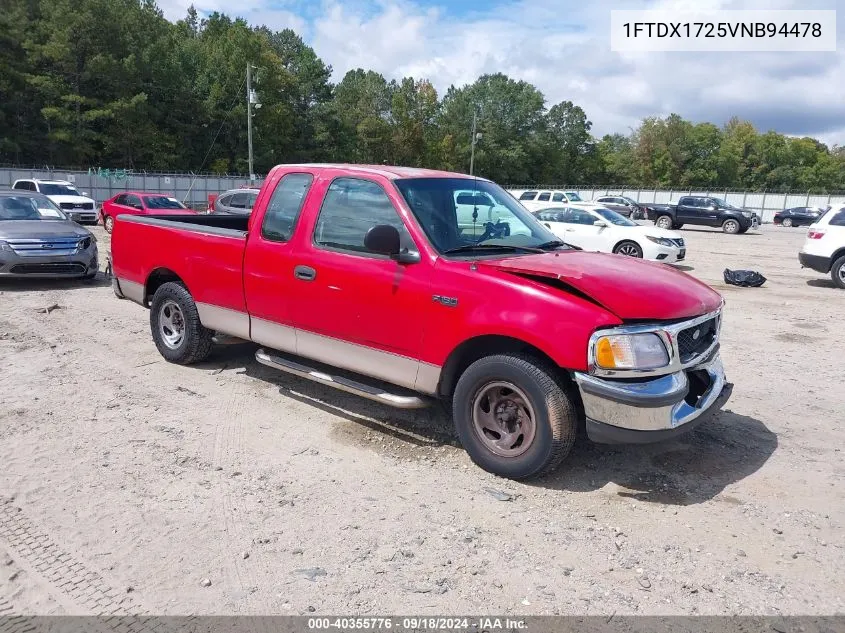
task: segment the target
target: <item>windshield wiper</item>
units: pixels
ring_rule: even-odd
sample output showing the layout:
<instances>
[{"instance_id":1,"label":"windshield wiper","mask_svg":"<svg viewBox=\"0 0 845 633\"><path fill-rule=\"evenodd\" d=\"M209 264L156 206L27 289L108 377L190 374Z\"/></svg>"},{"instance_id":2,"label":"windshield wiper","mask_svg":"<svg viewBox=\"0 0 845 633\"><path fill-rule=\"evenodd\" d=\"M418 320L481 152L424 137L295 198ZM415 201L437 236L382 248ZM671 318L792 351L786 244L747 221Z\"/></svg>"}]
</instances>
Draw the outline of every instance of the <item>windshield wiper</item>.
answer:
<instances>
[{"instance_id":1,"label":"windshield wiper","mask_svg":"<svg viewBox=\"0 0 845 633\"><path fill-rule=\"evenodd\" d=\"M537 249L543 250L556 248L562 246L572 247L568 244L560 240L552 240L547 242L542 243L536 246Z\"/></svg>"},{"instance_id":2,"label":"windshield wiper","mask_svg":"<svg viewBox=\"0 0 845 633\"><path fill-rule=\"evenodd\" d=\"M445 250L442 254L452 254L489 249L496 249L515 250L536 253L545 253L546 251L539 248L515 245L503 244L482 244L467 244Z\"/></svg>"}]
</instances>

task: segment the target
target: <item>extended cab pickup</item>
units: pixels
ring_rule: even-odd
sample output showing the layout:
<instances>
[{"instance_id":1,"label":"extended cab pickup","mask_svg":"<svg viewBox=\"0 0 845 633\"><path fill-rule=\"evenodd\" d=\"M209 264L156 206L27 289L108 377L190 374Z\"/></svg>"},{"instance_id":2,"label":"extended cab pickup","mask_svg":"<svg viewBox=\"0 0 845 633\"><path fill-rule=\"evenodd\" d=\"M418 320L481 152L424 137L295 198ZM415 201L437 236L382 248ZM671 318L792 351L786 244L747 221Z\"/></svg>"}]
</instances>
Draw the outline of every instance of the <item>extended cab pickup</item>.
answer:
<instances>
[{"instance_id":1,"label":"extended cab pickup","mask_svg":"<svg viewBox=\"0 0 845 633\"><path fill-rule=\"evenodd\" d=\"M687 431L720 407L731 393L718 352L724 300L711 287L672 267L617 255L585 252L567 247L501 188L487 180L452 173L386 166L280 165L269 173L250 217L205 215L117 216L111 238L114 293L149 308L152 337L164 359L185 365L207 359L218 336L256 342L259 363L396 407L422 407L441 399L450 405L457 433L472 459L485 470L511 478L526 478L554 469L570 451L581 424L595 442L652 442ZM489 221L486 207L475 214L480 227L461 228L457 208L476 198L497 209L495 221Z\"/></svg>"},{"instance_id":2,"label":"extended cab pickup","mask_svg":"<svg viewBox=\"0 0 845 633\"><path fill-rule=\"evenodd\" d=\"M752 228L756 228L760 222L759 217L754 212L732 206L720 198L705 196L685 196L680 198L677 205L650 205L648 212L648 219L653 220L658 227L665 229L679 229L685 224L721 227L724 232L732 234L745 233Z\"/></svg>"}]
</instances>

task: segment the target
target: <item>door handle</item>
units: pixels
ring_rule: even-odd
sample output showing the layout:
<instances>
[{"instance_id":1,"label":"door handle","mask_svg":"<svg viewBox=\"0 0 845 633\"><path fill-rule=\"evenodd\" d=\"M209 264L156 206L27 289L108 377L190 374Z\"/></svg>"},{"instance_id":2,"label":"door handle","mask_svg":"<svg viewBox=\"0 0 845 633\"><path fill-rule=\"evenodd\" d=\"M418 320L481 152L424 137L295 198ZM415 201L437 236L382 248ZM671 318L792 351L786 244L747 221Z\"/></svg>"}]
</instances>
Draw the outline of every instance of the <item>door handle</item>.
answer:
<instances>
[{"instance_id":1,"label":"door handle","mask_svg":"<svg viewBox=\"0 0 845 633\"><path fill-rule=\"evenodd\" d=\"M305 281L313 281L316 277L317 271L313 268L307 266L299 265L294 268L294 274L296 278Z\"/></svg>"}]
</instances>

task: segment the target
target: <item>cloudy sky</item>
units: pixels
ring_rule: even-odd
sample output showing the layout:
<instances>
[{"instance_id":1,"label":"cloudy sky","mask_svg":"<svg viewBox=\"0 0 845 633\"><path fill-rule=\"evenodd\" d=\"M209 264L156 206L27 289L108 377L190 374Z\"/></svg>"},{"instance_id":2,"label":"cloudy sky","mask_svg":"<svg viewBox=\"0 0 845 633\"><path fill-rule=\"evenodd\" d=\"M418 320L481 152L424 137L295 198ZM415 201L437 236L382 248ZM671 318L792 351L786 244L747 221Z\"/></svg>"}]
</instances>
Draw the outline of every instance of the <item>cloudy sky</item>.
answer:
<instances>
[{"instance_id":1,"label":"cloudy sky","mask_svg":"<svg viewBox=\"0 0 845 633\"><path fill-rule=\"evenodd\" d=\"M482 0L158 0L168 19L183 18L191 1L202 15L217 10L277 29L289 27L297 31L333 69L335 82L348 70L359 67L379 71L389 79L410 76L429 79L441 93L451 85L471 84L480 74L498 72L533 83L545 94L548 106L566 99L584 107L597 135L615 132L628 133L643 117L676 112L689 119L721 124L734 115L753 121L761 130L773 129L785 134L814 136L829 144L845 144L845 0ZM843 9L838 21L838 52L821 53L618 53L610 50L610 9L655 9Z\"/></svg>"}]
</instances>

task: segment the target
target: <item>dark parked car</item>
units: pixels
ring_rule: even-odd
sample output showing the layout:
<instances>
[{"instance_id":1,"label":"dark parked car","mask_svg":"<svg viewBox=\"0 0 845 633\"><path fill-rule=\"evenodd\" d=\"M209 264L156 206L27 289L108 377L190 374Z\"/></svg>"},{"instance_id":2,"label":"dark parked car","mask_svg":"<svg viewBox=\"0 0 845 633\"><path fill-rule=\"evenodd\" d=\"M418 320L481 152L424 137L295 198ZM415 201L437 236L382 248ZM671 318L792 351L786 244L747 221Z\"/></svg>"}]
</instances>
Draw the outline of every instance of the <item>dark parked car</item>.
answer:
<instances>
[{"instance_id":1,"label":"dark parked car","mask_svg":"<svg viewBox=\"0 0 845 633\"><path fill-rule=\"evenodd\" d=\"M96 275L99 267L97 242L92 233L70 219L57 205L44 195L27 190L0 191L0 277L70 277L93 279Z\"/></svg>"},{"instance_id":2,"label":"dark parked car","mask_svg":"<svg viewBox=\"0 0 845 633\"><path fill-rule=\"evenodd\" d=\"M654 209L649 210L648 217L653 220L658 227L666 229L679 229L685 224L721 227L724 232L732 234L745 233L750 229L760 225L760 217L752 211L736 207L717 197L705 196L685 196L680 198L677 205L655 205Z\"/></svg>"},{"instance_id":3,"label":"dark parked car","mask_svg":"<svg viewBox=\"0 0 845 633\"><path fill-rule=\"evenodd\" d=\"M646 219L648 207L626 196L602 196L593 201L620 214L633 220L642 219Z\"/></svg>"},{"instance_id":4,"label":"dark parked car","mask_svg":"<svg viewBox=\"0 0 845 633\"><path fill-rule=\"evenodd\" d=\"M257 197L260 190L256 188L244 188L226 191L215 200L211 213L221 214L249 216L251 212Z\"/></svg>"},{"instance_id":5,"label":"dark parked car","mask_svg":"<svg viewBox=\"0 0 845 633\"><path fill-rule=\"evenodd\" d=\"M796 207L777 212L774 216L773 221L775 225L781 225L785 227L800 226L807 226L816 222L828 207L824 208L814 207Z\"/></svg>"}]
</instances>

